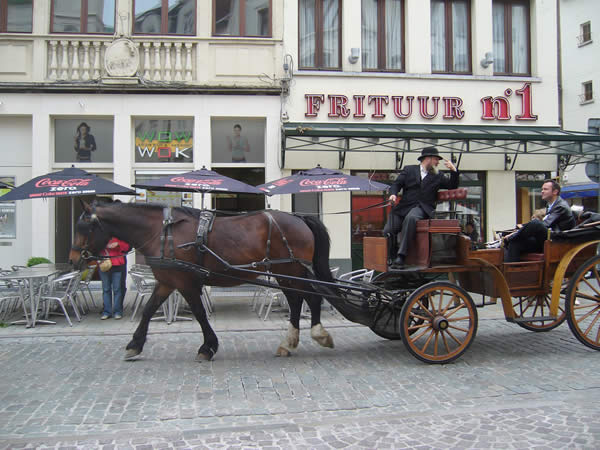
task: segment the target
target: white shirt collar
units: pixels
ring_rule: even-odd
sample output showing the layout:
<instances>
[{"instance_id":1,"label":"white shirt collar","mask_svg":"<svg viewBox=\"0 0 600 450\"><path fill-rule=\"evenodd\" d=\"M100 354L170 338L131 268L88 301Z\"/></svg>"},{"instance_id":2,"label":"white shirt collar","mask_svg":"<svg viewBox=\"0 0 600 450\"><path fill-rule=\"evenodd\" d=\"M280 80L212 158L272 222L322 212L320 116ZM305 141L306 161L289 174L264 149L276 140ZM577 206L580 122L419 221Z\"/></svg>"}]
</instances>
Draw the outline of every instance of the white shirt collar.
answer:
<instances>
[{"instance_id":1,"label":"white shirt collar","mask_svg":"<svg viewBox=\"0 0 600 450\"><path fill-rule=\"evenodd\" d=\"M420 167L421 180L425 178L428 174L428 172L420 163L419 167Z\"/></svg>"}]
</instances>

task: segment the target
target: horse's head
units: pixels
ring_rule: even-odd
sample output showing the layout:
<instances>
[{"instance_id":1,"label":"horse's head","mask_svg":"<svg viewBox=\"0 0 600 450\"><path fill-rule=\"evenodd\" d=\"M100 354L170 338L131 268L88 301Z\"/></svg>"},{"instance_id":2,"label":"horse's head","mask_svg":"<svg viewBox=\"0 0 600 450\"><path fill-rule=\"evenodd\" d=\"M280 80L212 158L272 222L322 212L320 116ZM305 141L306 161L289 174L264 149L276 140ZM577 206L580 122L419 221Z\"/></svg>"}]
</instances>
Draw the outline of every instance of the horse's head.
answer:
<instances>
[{"instance_id":1,"label":"horse's head","mask_svg":"<svg viewBox=\"0 0 600 450\"><path fill-rule=\"evenodd\" d=\"M111 236L103 226L96 212L97 203L93 201L92 205L83 202L84 211L79 218L75 226L75 235L69 256L70 262L79 270L86 261L97 259L101 252L106 246Z\"/></svg>"}]
</instances>

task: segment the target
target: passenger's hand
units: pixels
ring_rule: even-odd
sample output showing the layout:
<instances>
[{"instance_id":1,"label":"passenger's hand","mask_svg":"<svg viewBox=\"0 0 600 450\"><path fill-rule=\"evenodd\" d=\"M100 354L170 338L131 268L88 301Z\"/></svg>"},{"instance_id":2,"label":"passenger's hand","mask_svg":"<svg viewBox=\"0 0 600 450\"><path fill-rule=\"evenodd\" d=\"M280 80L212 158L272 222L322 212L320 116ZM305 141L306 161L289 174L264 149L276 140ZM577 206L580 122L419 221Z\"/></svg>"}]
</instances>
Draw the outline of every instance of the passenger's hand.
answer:
<instances>
[{"instance_id":1,"label":"passenger's hand","mask_svg":"<svg viewBox=\"0 0 600 450\"><path fill-rule=\"evenodd\" d=\"M397 197L397 196L393 194L389 196L389 199L388 199L391 204L395 204L396 203Z\"/></svg>"},{"instance_id":2,"label":"passenger's hand","mask_svg":"<svg viewBox=\"0 0 600 450\"><path fill-rule=\"evenodd\" d=\"M445 166L452 171L457 171L456 167L454 165L450 160L445 159L444 162Z\"/></svg>"}]
</instances>

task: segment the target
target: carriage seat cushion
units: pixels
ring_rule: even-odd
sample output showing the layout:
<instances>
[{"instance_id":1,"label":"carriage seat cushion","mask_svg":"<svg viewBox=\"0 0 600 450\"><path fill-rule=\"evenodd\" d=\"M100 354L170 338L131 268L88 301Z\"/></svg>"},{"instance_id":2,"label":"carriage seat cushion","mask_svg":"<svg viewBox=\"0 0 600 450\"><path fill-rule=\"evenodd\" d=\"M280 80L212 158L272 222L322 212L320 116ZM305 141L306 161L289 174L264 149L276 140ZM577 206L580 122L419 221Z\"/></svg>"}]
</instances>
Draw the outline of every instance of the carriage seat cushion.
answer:
<instances>
[{"instance_id":1,"label":"carriage seat cushion","mask_svg":"<svg viewBox=\"0 0 600 450\"><path fill-rule=\"evenodd\" d=\"M461 200L467 197L467 188L456 188L458 189L442 190L438 191L437 197L438 201L442 202L446 201Z\"/></svg>"},{"instance_id":2,"label":"carriage seat cushion","mask_svg":"<svg viewBox=\"0 0 600 450\"><path fill-rule=\"evenodd\" d=\"M522 261L544 261L544 253L524 253L526 254L521 254L520 259Z\"/></svg>"}]
</instances>

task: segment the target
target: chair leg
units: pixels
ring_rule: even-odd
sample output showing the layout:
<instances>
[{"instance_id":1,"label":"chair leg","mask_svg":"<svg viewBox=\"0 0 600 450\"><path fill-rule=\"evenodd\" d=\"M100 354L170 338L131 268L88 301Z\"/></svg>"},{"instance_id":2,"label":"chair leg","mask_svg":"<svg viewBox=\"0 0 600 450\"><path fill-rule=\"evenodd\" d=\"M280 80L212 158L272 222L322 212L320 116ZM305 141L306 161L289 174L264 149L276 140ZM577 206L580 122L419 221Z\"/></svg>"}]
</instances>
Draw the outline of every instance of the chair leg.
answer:
<instances>
[{"instance_id":1,"label":"chair leg","mask_svg":"<svg viewBox=\"0 0 600 450\"><path fill-rule=\"evenodd\" d=\"M67 319L67 321L71 327L73 326L71 320L65 307L63 303L60 299L55 300L58 302L61 308L62 309L66 319Z\"/></svg>"},{"instance_id":2,"label":"chair leg","mask_svg":"<svg viewBox=\"0 0 600 450\"><path fill-rule=\"evenodd\" d=\"M81 321L81 317L79 313L77 305L74 299L70 294L68 297L75 314L76 317L79 322ZM75 295L76 297L76 294Z\"/></svg>"}]
</instances>

